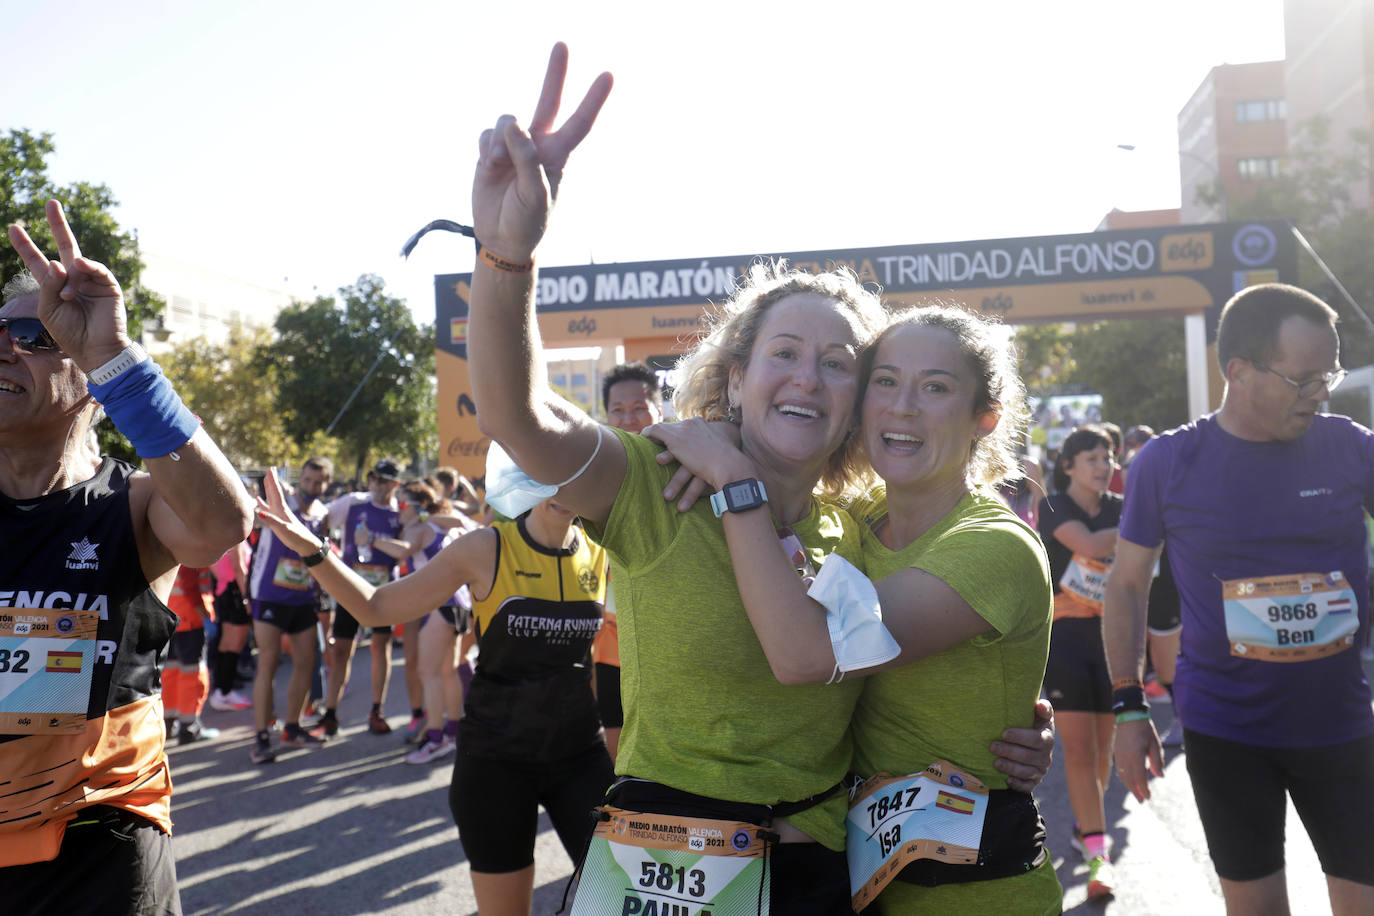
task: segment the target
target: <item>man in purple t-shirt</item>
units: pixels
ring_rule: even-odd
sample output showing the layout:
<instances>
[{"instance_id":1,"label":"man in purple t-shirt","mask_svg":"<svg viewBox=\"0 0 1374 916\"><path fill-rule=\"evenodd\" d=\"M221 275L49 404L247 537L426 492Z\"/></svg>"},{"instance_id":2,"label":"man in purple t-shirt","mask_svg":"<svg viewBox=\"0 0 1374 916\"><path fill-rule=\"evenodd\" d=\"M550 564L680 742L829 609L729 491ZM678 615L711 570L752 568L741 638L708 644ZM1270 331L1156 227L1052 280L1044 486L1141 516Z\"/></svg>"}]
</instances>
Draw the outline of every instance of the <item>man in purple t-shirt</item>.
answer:
<instances>
[{"instance_id":1,"label":"man in purple t-shirt","mask_svg":"<svg viewBox=\"0 0 1374 916\"><path fill-rule=\"evenodd\" d=\"M1291 797L1322 862L1334 913L1374 913L1374 858L1367 855L1367 835L1374 818L1374 710L1358 652L1370 619L1364 512L1374 506L1374 434L1345 418L1317 413L1342 378L1335 312L1314 296L1294 287L1271 283L1240 291L1223 309L1217 336L1218 358L1227 383L1220 410L1148 442L1131 466L1115 561L1106 590L1104 632L1117 712L1116 765L1123 783L1142 801L1149 797L1147 769L1162 774L1162 753L1141 688L1148 594L1154 566L1165 541L1181 601L1183 630L1174 691L1194 794L1229 913L1288 913L1283 852L1286 795Z\"/></svg>"},{"instance_id":2,"label":"man in purple t-shirt","mask_svg":"<svg viewBox=\"0 0 1374 916\"><path fill-rule=\"evenodd\" d=\"M342 531L343 560L352 569L375 586L380 586L395 577L396 559L371 546L376 537L396 538L401 530L397 505L393 497L399 484L400 469L394 461L382 458L367 475L368 490L344 495L328 506L328 527ZM358 621L340 604L335 611L330 649L331 661L326 691L326 712L320 722L328 736L338 731L337 707L344 686L348 681L356 638L360 631ZM391 627L374 627L370 644L372 705L369 717L369 732L384 735L391 730L382 711L391 670Z\"/></svg>"},{"instance_id":3,"label":"man in purple t-shirt","mask_svg":"<svg viewBox=\"0 0 1374 916\"><path fill-rule=\"evenodd\" d=\"M276 751L271 747L269 725L274 715L274 682L280 659L283 634L290 640L292 663L281 741L284 747L320 747L325 741L319 734L301 728L300 718L316 665L317 633L317 588L302 558L283 544L269 528L264 528L252 562L249 581L258 663L253 692L256 739L249 756L254 763L264 764L276 759ZM292 509L316 535L324 533L327 511L320 498L332 478L333 464L328 458L313 456L302 465L296 490L287 496Z\"/></svg>"}]
</instances>

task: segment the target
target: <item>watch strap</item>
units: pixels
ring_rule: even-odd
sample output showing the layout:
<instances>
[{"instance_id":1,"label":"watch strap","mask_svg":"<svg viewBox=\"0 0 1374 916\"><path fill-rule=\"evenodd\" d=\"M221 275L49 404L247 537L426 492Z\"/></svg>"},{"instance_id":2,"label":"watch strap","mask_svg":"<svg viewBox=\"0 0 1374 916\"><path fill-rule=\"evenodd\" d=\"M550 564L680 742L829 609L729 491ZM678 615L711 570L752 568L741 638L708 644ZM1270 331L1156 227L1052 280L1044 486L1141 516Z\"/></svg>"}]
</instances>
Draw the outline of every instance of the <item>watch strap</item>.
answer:
<instances>
[{"instance_id":1,"label":"watch strap","mask_svg":"<svg viewBox=\"0 0 1374 916\"><path fill-rule=\"evenodd\" d=\"M147 353L138 343L132 343L113 358L87 374L88 380L92 383L98 385L108 384L124 372L142 362L149 357Z\"/></svg>"},{"instance_id":2,"label":"watch strap","mask_svg":"<svg viewBox=\"0 0 1374 916\"><path fill-rule=\"evenodd\" d=\"M330 542L326 538L317 552L301 557L303 564L307 567L311 567L319 565L326 559L330 552Z\"/></svg>"}]
</instances>

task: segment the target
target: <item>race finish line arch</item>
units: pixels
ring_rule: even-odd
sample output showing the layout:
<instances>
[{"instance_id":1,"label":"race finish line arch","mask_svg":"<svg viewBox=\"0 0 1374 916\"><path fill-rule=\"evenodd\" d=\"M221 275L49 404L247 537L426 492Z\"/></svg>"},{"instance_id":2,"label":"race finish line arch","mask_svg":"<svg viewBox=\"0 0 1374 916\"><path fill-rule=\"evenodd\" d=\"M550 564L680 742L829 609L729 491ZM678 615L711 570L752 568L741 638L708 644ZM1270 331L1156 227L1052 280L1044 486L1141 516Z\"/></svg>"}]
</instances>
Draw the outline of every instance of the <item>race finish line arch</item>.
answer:
<instances>
[{"instance_id":1,"label":"race finish line arch","mask_svg":"<svg viewBox=\"0 0 1374 916\"><path fill-rule=\"evenodd\" d=\"M1235 291L1256 283L1296 280L1296 250L1288 225L1280 221L1160 227L1073 235L770 254L817 273L833 265L849 265L864 282L881 285L885 301L902 306L938 300L957 302L1015 324L1121 318L1184 317L1190 417L1203 414L1220 400L1220 378L1210 368L1218 311ZM759 255L541 268L536 312L543 340L549 347L624 346L627 360L682 351L678 341L696 332L706 303L727 298L735 281ZM467 322L471 273L436 275L436 350L441 460L471 477L483 477L487 441L478 430L468 373Z\"/></svg>"}]
</instances>

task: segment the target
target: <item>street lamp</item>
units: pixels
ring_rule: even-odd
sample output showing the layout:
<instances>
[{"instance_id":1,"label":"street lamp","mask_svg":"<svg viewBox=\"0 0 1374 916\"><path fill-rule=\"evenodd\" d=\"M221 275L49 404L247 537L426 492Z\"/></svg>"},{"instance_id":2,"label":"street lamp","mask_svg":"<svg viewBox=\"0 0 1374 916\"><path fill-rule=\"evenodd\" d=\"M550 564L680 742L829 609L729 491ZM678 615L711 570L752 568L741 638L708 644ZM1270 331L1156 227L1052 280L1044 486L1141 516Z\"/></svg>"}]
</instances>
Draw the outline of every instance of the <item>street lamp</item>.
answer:
<instances>
[{"instance_id":1,"label":"street lamp","mask_svg":"<svg viewBox=\"0 0 1374 916\"><path fill-rule=\"evenodd\" d=\"M1220 196L1221 221L1226 222L1229 218L1229 207L1227 193L1223 178L1219 169L1214 163L1200 155L1184 150L1178 150L1177 155L1181 158L1190 159L1204 166L1214 176ZM1137 150L1134 144L1117 144L1117 148L1129 152Z\"/></svg>"}]
</instances>

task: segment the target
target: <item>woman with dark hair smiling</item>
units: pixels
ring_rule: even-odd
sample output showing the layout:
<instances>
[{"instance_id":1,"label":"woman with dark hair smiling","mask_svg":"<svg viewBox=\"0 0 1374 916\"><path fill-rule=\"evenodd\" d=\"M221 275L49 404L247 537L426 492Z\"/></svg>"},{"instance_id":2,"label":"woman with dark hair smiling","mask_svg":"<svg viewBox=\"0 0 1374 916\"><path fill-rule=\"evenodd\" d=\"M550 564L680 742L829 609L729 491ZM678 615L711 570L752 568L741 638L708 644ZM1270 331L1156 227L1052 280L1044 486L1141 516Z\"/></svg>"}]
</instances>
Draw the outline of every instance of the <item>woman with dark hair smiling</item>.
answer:
<instances>
[{"instance_id":1,"label":"woman with dark hair smiling","mask_svg":"<svg viewBox=\"0 0 1374 916\"><path fill-rule=\"evenodd\" d=\"M1072 843L1089 864L1088 895L1093 897L1111 894L1115 880L1107 844L1103 796L1111 775L1115 720L1112 710L1112 687L1102 639L1102 617L1106 580L1115 551L1123 497L1108 491L1115 463L1113 442L1107 431L1096 425L1076 428L1062 443L1054 471L1056 493L1042 500L1039 512L1039 531L1048 553L1054 585L1054 626L1045 681L1045 694L1056 706L1070 801L1076 818Z\"/></svg>"}]
</instances>

